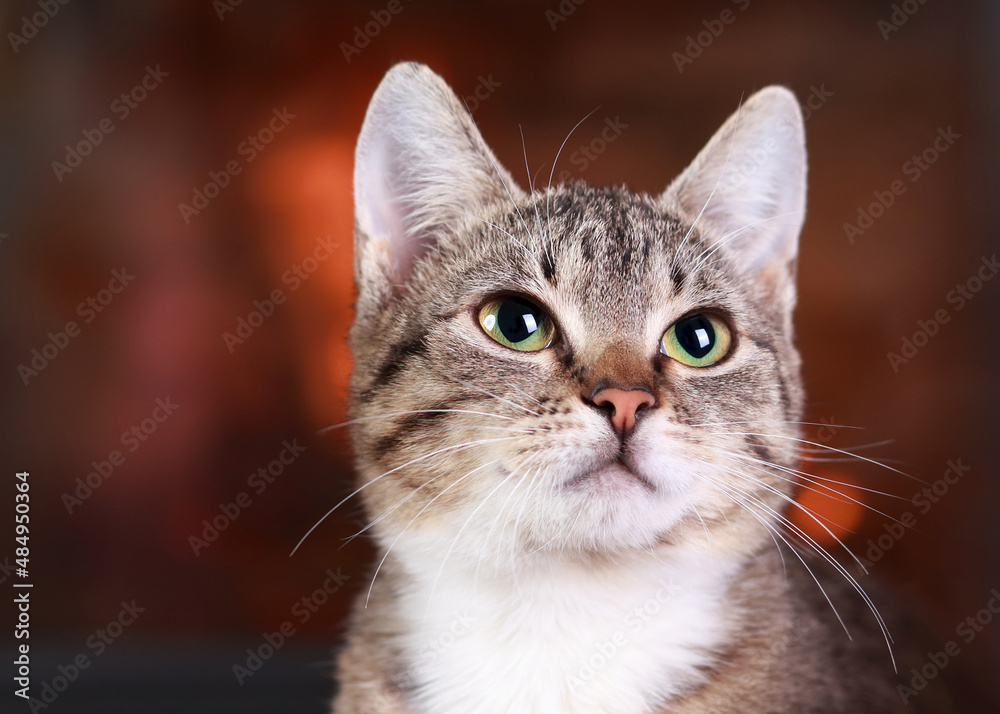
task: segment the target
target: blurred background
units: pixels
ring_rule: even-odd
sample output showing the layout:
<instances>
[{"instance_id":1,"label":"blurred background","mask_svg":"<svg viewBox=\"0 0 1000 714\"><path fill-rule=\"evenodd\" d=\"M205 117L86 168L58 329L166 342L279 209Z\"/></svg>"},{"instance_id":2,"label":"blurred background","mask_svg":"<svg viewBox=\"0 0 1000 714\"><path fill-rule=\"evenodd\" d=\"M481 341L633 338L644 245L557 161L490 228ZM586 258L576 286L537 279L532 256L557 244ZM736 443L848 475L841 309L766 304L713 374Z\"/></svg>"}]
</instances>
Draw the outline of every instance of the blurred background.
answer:
<instances>
[{"instance_id":1,"label":"blurred background","mask_svg":"<svg viewBox=\"0 0 1000 714\"><path fill-rule=\"evenodd\" d=\"M1000 584L1000 540L997 419L1000 295L996 264L1000 94L997 78L1000 6L990 2L647 2L592 0L528 2L158 0L145 3L15 0L0 7L0 298L2 519L13 525L15 472L30 471L31 551L29 578L16 576L13 526L2 526L0 586L31 581L32 695L62 711L321 711L333 688L327 665L354 592L365 585L372 551L364 539L346 540L364 524L354 500L321 524L291 559L288 554L306 531L353 487L346 430L316 433L345 419L352 300L352 152L368 100L384 72L398 60L420 60L445 77L465 101L502 162L527 186L521 140L531 171L543 178L568 131L592 110L567 143L555 176L661 192L747 94L774 82L792 87L806 107L810 197L800 259L799 345L804 357L810 441L885 461L914 479L859 461L809 463L816 475L856 486L837 488L910 526L903 528L838 496L804 496L870 565L871 576L898 588L942 637L962 645L950 671L996 690L1000 623L983 624L982 612ZM3 668L13 658L15 610L3 606ZM993 711L969 687L963 711ZM979 613L981 622L968 642L955 629Z\"/></svg>"}]
</instances>

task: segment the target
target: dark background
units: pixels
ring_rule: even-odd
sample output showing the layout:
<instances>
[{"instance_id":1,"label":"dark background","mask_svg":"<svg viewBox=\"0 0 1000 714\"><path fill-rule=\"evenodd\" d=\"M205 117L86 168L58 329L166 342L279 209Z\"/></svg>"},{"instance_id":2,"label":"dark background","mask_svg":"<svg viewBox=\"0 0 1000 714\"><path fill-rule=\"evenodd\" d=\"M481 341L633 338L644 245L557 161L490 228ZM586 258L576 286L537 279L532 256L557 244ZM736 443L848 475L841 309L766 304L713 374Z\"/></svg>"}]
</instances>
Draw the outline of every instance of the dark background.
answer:
<instances>
[{"instance_id":1,"label":"dark background","mask_svg":"<svg viewBox=\"0 0 1000 714\"><path fill-rule=\"evenodd\" d=\"M351 489L350 453L344 431L316 432L345 420L346 331L351 321L352 150L370 94L394 61L425 61L466 98L486 139L524 186L524 154L542 182L567 131L593 110L566 145L556 174L659 193L749 92L776 82L813 101L807 122L810 197L800 259L799 343L804 357L810 421L862 428L809 428L807 438L839 449L875 444L861 452L933 484L956 458L971 469L923 513L910 500L924 484L859 461L809 464L813 473L896 495L895 500L852 489L852 495L897 518L909 510L917 525L870 551L889 519L827 498L815 503L871 564L872 576L891 582L961 654L949 668L996 690L1000 623L990 623L967 645L954 629L985 606L1000 583L997 423L999 280L988 281L961 309L947 297L997 251L1000 5L988 3L903 2L914 13L897 27L878 24L907 16L889 2L708 3L399 1L397 15L383 2L106 2L49 0L59 10L29 38L23 20L42 11L37 2L8 2L0 11L0 278L2 379L0 525L0 589L12 593L14 472L30 471L33 695L82 653L89 662L49 711L196 711L319 711L332 688L325 667L353 593L364 585L371 552L364 540L343 541L364 524L353 500L320 526L292 559L288 554L308 528ZM255 676L240 686L233 671L286 620L297 630ZM195 555L190 540L243 491L250 499L238 517ZM906 190L852 242L843 228L899 179ZM294 604L323 586L328 568L349 580L303 624L293 615ZM133 600L145 611L99 655L87 642ZM241 345L223 340L277 287L287 296ZM285 439L307 448L258 495L247 479L280 455ZM295 117L249 163L238 147L284 108ZM123 269L135 278L87 323L77 308ZM241 168L196 216L178 210L233 159ZM130 452L120 435L152 415L158 399L169 399L178 408ZM308 257L325 237L338 247L295 291L281 276ZM107 117L114 127L70 173L52 168L60 161ZM86 500L68 502L88 473L117 449L125 458ZM36 375L20 371L72 319L81 328ZM888 358L941 309L947 318L903 365ZM140 83L149 67L163 79L124 118L114 101ZM959 137L914 179L911 161L949 129ZM343 53L374 13L390 20L359 52ZM5 605L0 626L3 660L13 651L14 611ZM627 126L598 152L605 119Z\"/></svg>"}]
</instances>

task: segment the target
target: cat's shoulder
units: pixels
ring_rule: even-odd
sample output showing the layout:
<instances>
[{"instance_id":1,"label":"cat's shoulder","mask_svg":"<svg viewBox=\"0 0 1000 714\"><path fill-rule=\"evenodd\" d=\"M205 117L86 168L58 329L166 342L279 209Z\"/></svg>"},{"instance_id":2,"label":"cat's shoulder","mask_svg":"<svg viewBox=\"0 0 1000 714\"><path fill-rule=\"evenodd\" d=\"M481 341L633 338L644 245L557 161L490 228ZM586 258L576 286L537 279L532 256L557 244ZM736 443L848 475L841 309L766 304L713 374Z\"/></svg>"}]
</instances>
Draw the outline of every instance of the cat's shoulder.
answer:
<instances>
[{"instance_id":1,"label":"cat's shoulder","mask_svg":"<svg viewBox=\"0 0 1000 714\"><path fill-rule=\"evenodd\" d=\"M748 565L746 576L735 582L732 597L733 606L755 614L743 620L741 629L718 658L704 685L656 714L722 714L753 711L762 714L948 714L955 711L942 680L913 696L906 696L903 674L923 663L921 656L935 641L899 598L873 579L851 572L844 563L835 567L820 558L803 556L803 562L788 554L784 563L776 550L764 552Z\"/></svg>"}]
</instances>

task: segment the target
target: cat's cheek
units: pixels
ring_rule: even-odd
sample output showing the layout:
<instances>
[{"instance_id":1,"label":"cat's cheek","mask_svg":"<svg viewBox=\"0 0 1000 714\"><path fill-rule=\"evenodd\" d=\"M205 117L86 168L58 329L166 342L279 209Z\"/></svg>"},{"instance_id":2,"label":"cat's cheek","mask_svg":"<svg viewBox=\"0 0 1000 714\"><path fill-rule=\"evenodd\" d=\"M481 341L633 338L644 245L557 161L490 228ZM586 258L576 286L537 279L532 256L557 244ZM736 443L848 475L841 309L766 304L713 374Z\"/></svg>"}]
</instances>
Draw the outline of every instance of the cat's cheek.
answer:
<instances>
[{"instance_id":1,"label":"cat's cheek","mask_svg":"<svg viewBox=\"0 0 1000 714\"><path fill-rule=\"evenodd\" d=\"M568 424L558 429L545 432L544 436L531 437L515 447L505 447L498 449L502 472L534 473L554 486L567 483L579 475L611 462L617 457L619 450L618 440L604 422L595 415L592 423L585 420Z\"/></svg>"}]
</instances>

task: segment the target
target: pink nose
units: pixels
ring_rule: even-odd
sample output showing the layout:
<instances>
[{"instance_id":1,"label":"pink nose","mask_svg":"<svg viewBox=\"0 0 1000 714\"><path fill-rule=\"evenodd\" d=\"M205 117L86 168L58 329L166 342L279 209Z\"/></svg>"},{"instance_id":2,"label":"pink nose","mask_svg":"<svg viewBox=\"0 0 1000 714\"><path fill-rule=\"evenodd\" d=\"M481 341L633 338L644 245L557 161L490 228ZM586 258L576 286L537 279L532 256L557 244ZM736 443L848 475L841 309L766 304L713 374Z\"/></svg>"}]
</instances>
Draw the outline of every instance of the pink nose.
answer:
<instances>
[{"instance_id":1,"label":"pink nose","mask_svg":"<svg viewBox=\"0 0 1000 714\"><path fill-rule=\"evenodd\" d=\"M629 434L635 426L637 412L641 408L650 408L656 406L656 398L643 387L629 389L611 388L603 388L591 397L592 403L598 407L610 406L613 410L610 418L614 429L621 437Z\"/></svg>"}]
</instances>

